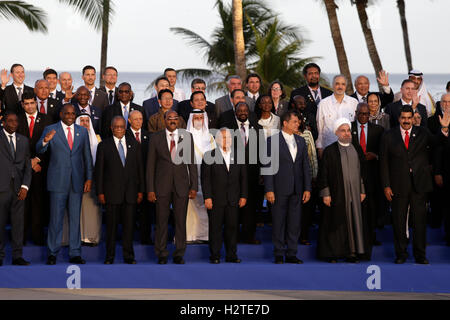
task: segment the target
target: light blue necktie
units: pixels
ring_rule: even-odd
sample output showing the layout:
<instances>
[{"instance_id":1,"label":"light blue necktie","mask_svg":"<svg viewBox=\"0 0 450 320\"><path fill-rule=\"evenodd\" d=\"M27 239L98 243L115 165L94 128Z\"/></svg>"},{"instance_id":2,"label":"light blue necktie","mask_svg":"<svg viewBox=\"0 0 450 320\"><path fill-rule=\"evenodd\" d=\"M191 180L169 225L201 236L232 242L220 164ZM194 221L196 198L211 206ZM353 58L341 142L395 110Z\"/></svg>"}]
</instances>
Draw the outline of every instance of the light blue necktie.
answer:
<instances>
[{"instance_id":1,"label":"light blue necktie","mask_svg":"<svg viewBox=\"0 0 450 320\"><path fill-rule=\"evenodd\" d=\"M126 123L128 123L128 114L127 107L125 106L123 106L123 115L125 119Z\"/></svg>"},{"instance_id":2,"label":"light blue necktie","mask_svg":"<svg viewBox=\"0 0 450 320\"><path fill-rule=\"evenodd\" d=\"M123 147L121 140L122 142L121 138L119 141L118 150L120 158L122 162L123 166L125 166L125 155Z\"/></svg>"}]
</instances>

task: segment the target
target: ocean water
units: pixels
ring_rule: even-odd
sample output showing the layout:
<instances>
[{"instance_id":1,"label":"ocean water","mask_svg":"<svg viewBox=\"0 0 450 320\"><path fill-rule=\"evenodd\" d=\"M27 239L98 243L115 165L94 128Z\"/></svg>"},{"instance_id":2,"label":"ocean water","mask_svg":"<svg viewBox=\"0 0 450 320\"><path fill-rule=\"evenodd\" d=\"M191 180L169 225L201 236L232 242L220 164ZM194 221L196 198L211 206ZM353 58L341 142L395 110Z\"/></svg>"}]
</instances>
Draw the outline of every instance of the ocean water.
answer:
<instances>
[{"instance_id":1,"label":"ocean water","mask_svg":"<svg viewBox=\"0 0 450 320\"><path fill-rule=\"evenodd\" d=\"M151 91L147 89L151 82L162 74L155 72L119 72L118 83L125 82L129 82L130 83L135 94L134 102L142 106L142 102L150 97ZM448 81L450 81L450 74L424 74L424 82L436 101L439 101L442 94L445 93L445 87ZM406 74L390 74L389 77L390 84L394 92L398 92L402 81L408 77ZM35 81L42 78L42 71L26 71L26 78L25 83L30 86L34 86ZM77 71L78 72L71 72L73 80L74 90L83 84L81 77L81 72ZM176 87L183 89L187 96L186 97L188 100L190 93L190 80L185 82L177 82ZM369 78L371 85L371 90L376 91L378 90L376 79L374 74L362 74ZM208 101L214 102L215 99L223 95L223 92L207 92L206 93ZM330 83L334 75L335 74L323 74L323 75ZM352 74L353 81L360 74ZM97 86L99 85L99 81L97 81Z\"/></svg>"}]
</instances>

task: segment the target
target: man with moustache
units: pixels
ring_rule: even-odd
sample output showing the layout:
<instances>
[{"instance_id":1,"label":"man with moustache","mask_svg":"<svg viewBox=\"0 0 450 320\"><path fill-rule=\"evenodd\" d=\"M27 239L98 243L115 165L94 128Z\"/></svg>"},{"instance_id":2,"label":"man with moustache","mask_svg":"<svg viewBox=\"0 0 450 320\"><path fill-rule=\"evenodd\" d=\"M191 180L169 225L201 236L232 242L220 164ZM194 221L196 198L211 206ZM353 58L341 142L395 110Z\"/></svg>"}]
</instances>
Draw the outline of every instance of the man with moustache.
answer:
<instances>
[{"instance_id":1,"label":"man with moustache","mask_svg":"<svg viewBox=\"0 0 450 320\"><path fill-rule=\"evenodd\" d=\"M18 121L17 116L12 113L6 113L2 119L2 123L3 127L0 131L0 267L5 257L5 229L7 221L10 219L11 223L11 230L12 264L23 266L31 264L22 258L22 252L24 225L24 201L31 183L31 165L29 149L29 143L27 138L17 133Z\"/></svg>"},{"instance_id":2,"label":"man with moustache","mask_svg":"<svg viewBox=\"0 0 450 320\"><path fill-rule=\"evenodd\" d=\"M306 107L303 113L306 114L310 114L308 117L316 118L317 110L319 104L321 100L331 95L333 92L328 89L324 87L319 85L321 69L317 64L313 63L308 63L303 69L303 75L306 81L307 85L296 89L292 91L290 98L291 104L294 96L300 95L304 97L306 101ZM318 138L314 137L316 139Z\"/></svg>"},{"instance_id":3,"label":"man with moustache","mask_svg":"<svg viewBox=\"0 0 450 320\"><path fill-rule=\"evenodd\" d=\"M194 148L191 134L185 130L177 129L179 117L176 111L170 110L164 114L166 129L157 132L152 135L147 163L146 182L147 182L148 200L156 204L155 249L159 264L166 264L168 255L167 245L168 222L170 211L170 207L172 203L175 221L175 241L176 249L173 255L173 263L178 264L185 264L183 257L186 247L186 216L188 199L195 199L198 188L198 178L197 167L194 161Z\"/></svg>"},{"instance_id":4,"label":"man with moustache","mask_svg":"<svg viewBox=\"0 0 450 320\"><path fill-rule=\"evenodd\" d=\"M74 98L76 102L72 103L75 108L76 116L78 116L83 113L83 114L87 114L90 116L92 125L96 134L100 134L101 130L102 110L94 105L89 104L91 93L87 87L81 85L77 90Z\"/></svg>"},{"instance_id":5,"label":"man with moustache","mask_svg":"<svg viewBox=\"0 0 450 320\"><path fill-rule=\"evenodd\" d=\"M52 123L59 122L59 105L57 100L49 97L49 91L50 93L49 85L48 81L42 79L36 81L35 85L34 92L37 97L37 107L40 113L48 115Z\"/></svg>"},{"instance_id":6,"label":"man with moustache","mask_svg":"<svg viewBox=\"0 0 450 320\"><path fill-rule=\"evenodd\" d=\"M362 217L363 213L362 203L366 197L365 188L361 174L360 157L352 144L351 123L347 118L340 118L335 121L334 130L338 140L325 148L318 175L318 187L324 204L319 228L317 252L319 259L325 260L330 263L334 263L343 258L350 263L358 263L360 258L365 252L364 234Z\"/></svg>"},{"instance_id":7,"label":"man with moustache","mask_svg":"<svg viewBox=\"0 0 450 320\"><path fill-rule=\"evenodd\" d=\"M10 74L8 75L6 69L3 69L0 74L1 83L0 94L1 108L1 112L4 113L8 111L18 114L21 112L21 100L22 94L26 91L33 91L33 88L25 85L24 82L25 78L25 74L24 67L20 64L13 64L10 69ZM14 82L10 85L7 85L10 79L11 76Z\"/></svg>"},{"instance_id":8,"label":"man with moustache","mask_svg":"<svg viewBox=\"0 0 450 320\"><path fill-rule=\"evenodd\" d=\"M425 128L421 126L413 126L413 110L410 105L401 106L400 114L398 118L400 125L393 128L383 136L380 149L380 173L386 199L391 202L396 259L395 264L403 264L408 256L407 248L408 244L407 230L408 226L408 214L413 227L413 253L416 263L423 264L429 264L426 255L426 222L427 212L426 207L427 193L432 191L432 172L429 157L429 150L433 150L435 143L434 136ZM439 159L439 148L435 148L434 160ZM434 171L439 166L434 165Z\"/></svg>"},{"instance_id":9,"label":"man with moustache","mask_svg":"<svg viewBox=\"0 0 450 320\"><path fill-rule=\"evenodd\" d=\"M318 153L319 159L321 159L324 148L337 141L337 137L335 131L334 125L337 119L342 118L347 118L350 122L354 120L355 113L358 102L357 100L345 94L347 83L347 79L342 75L338 75L333 78L333 85L334 93L326 98L322 99L318 107L316 122L317 120L318 137L316 141L316 146Z\"/></svg>"},{"instance_id":10,"label":"man with moustache","mask_svg":"<svg viewBox=\"0 0 450 320\"><path fill-rule=\"evenodd\" d=\"M93 171L93 162L91 154L88 132L85 128L75 124L75 106L66 103L61 110L60 115L61 121L46 127L36 147L37 154L50 151L49 163L47 177L47 189L50 194L50 220L48 232L48 254L47 265L56 265L56 258L61 246L63 227L63 219L67 208L69 219L69 249L70 263L85 264L85 260L81 258L80 212L83 192L90 192L92 183Z\"/></svg>"},{"instance_id":11,"label":"man with moustache","mask_svg":"<svg viewBox=\"0 0 450 320\"><path fill-rule=\"evenodd\" d=\"M115 96L115 100L114 104L110 105L102 114L101 134L103 138L110 137L112 134L110 127L111 120L116 116L122 116L127 122L127 128L130 128L129 115L135 110L140 111L142 115L144 112L142 107L132 102L133 93L130 83L124 82L119 85L117 92L117 96Z\"/></svg>"},{"instance_id":12,"label":"man with moustache","mask_svg":"<svg viewBox=\"0 0 450 320\"><path fill-rule=\"evenodd\" d=\"M122 235L123 253L124 262L128 264L137 264L134 258L133 241L133 237L134 217L137 205L142 202L145 188L141 146L134 138L125 135L126 131L126 123L124 118L120 116L115 116L112 120L111 125L111 129L113 136L104 140L98 144L95 168L96 191L100 203L106 206L107 228L106 239L106 255L105 264L114 264L117 231L117 227L120 220L122 221L123 229Z\"/></svg>"},{"instance_id":13,"label":"man with moustache","mask_svg":"<svg viewBox=\"0 0 450 320\"><path fill-rule=\"evenodd\" d=\"M38 112L36 98L33 92L27 91L22 96L22 108L25 111L18 116L18 125L17 132L29 138L29 148L31 161L32 175L31 183L25 203L24 238L23 242L26 243L27 237L30 230L31 232L31 238L35 245L43 246L45 243L44 228L48 223L48 195L46 191L46 182L48 162L48 154L38 155L36 151L36 145L42 134L45 127L52 124L51 116Z\"/></svg>"}]
</instances>

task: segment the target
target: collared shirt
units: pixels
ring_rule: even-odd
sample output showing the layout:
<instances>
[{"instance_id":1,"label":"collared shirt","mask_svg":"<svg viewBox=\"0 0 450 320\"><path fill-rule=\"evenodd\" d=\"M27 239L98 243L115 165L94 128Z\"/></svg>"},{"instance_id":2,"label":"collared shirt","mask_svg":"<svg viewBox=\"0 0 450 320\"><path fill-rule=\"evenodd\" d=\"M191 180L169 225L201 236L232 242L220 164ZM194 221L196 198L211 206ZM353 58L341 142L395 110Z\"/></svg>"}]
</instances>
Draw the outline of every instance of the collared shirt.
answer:
<instances>
[{"instance_id":1,"label":"collared shirt","mask_svg":"<svg viewBox=\"0 0 450 320\"><path fill-rule=\"evenodd\" d=\"M122 116L124 116L124 106L126 106L126 109L129 115L130 112L130 103L129 103L126 105L121 102L120 101L121 108Z\"/></svg>"},{"instance_id":2,"label":"collared shirt","mask_svg":"<svg viewBox=\"0 0 450 320\"><path fill-rule=\"evenodd\" d=\"M405 141L406 131L408 131L408 134L411 140L411 136L412 126L409 130L405 130L400 126L401 133L403 141Z\"/></svg>"},{"instance_id":3,"label":"collared shirt","mask_svg":"<svg viewBox=\"0 0 450 320\"><path fill-rule=\"evenodd\" d=\"M407 102L405 102L405 101L402 97L401 102L404 107L404 105L408 105L412 106L412 101L413 103L412 99L409 103Z\"/></svg>"},{"instance_id":4,"label":"collared shirt","mask_svg":"<svg viewBox=\"0 0 450 320\"><path fill-rule=\"evenodd\" d=\"M248 90L247 95L248 97L254 100L257 100L259 96L259 92L258 92L254 94L253 94L249 91Z\"/></svg>"},{"instance_id":5,"label":"collared shirt","mask_svg":"<svg viewBox=\"0 0 450 320\"><path fill-rule=\"evenodd\" d=\"M38 98L36 98L37 102L37 108L40 112L41 105L41 101L45 102L44 103L45 114L49 113L48 112L48 99L42 100L41 100Z\"/></svg>"},{"instance_id":6,"label":"collared shirt","mask_svg":"<svg viewBox=\"0 0 450 320\"><path fill-rule=\"evenodd\" d=\"M135 139L136 139L136 133L138 133L140 143L141 141L142 143L142 130L140 129L136 131L132 128L130 127L131 130Z\"/></svg>"},{"instance_id":7,"label":"collared shirt","mask_svg":"<svg viewBox=\"0 0 450 320\"><path fill-rule=\"evenodd\" d=\"M117 150L119 150L119 140L120 140L124 151L125 159L127 155L127 145L126 140L124 135L121 139L116 138L118 137L113 136L113 137Z\"/></svg>"},{"instance_id":8,"label":"collared shirt","mask_svg":"<svg viewBox=\"0 0 450 320\"><path fill-rule=\"evenodd\" d=\"M17 85L13 84L14 87L17 95L19 94L19 92L18 88L21 88L21 92L23 95L24 91L24 84L19 85L21 86L15 86Z\"/></svg>"},{"instance_id":9,"label":"collared shirt","mask_svg":"<svg viewBox=\"0 0 450 320\"><path fill-rule=\"evenodd\" d=\"M68 129L67 131L68 126L61 121L61 123L63 130L64 133L67 140L68 134ZM70 127L71 131L70 129L72 135L72 139L73 143L75 142L74 125L73 123Z\"/></svg>"},{"instance_id":10,"label":"collared shirt","mask_svg":"<svg viewBox=\"0 0 450 320\"><path fill-rule=\"evenodd\" d=\"M177 149L178 141L178 129L177 129L172 132L168 131L170 130L165 129L166 133L166 138L168 145L168 149L170 153L170 149L171 139L172 139L170 135L173 134L173 138L175 142L175 149Z\"/></svg>"},{"instance_id":11,"label":"collared shirt","mask_svg":"<svg viewBox=\"0 0 450 320\"><path fill-rule=\"evenodd\" d=\"M364 125L365 141L367 147L368 128L368 123L367 123L365 124ZM361 125L358 120L357 122L356 120L358 131L358 141L360 141L361 133Z\"/></svg>"},{"instance_id":12,"label":"collared shirt","mask_svg":"<svg viewBox=\"0 0 450 320\"><path fill-rule=\"evenodd\" d=\"M319 96L321 102L322 98L321 93L320 86L318 86L317 90L315 90L308 86L308 88L310 91L311 95L314 100L316 99L316 97L314 93L314 91L317 91L318 95L318 98Z\"/></svg>"},{"instance_id":13,"label":"collared shirt","mask_svg":"<svg viewBox=\"0 0 450 320\"><path fill-rule=\"evenodd\" d=\"M91 96L91 97L89 101L89 104L93 104L92 103L95 98L96 87L94 86L91 90L90 88Z\"/></svg>"},{"instance_id":14,"label":"collared shirt","mask_svg":"<svg viewBox=\"0 0 450 320\"><path fill-rule=\"evenodd\" d=\"M27 124L28 122L28 127L30 126L31 120L30 116L33 116L34 117L35 125L36 123L38 113L37 111L33 114L27 114L26 112Z\"/></svg>"},{"instance_id":15,"label":"collared shirt","mask_svg":"<svg viewBox=\"0 0 450 320\"><path fill-rule=\"evenodd\" d=\"M296 157L297 151L297 144L295 139L294 134L289 134L284 131L282 131L282 134L287 144L293 160L294 162Z\"/></svg>"},{"instance_id":16,"label":"collared shirt","mask_svg":"<svg viewBox=\"0 0 450 320\"><path fill-rule=\"evenodd\" d=\"M89 104L85 107L84 108L79 105L78 104L79 108L79 109L81 113L85 113L90 115L91 114L90 110L90 106ZM84 112L81 110L85 110Z\"/></svg>"},{"instance_id":17,"label":"collared shirt","mask_svg":"<svg viewBox=\"0 0 450 320\"><path fill-rule=\"evenodd\" d=\"M220 150L225 163L228 171L229 171L230 164L231 158L231 152L230 148L226 153L220 146L219 148Z\"/></svg>"},{"instance_id":18,"label":"collared shirt","mask_svg":"<svg viewBox=\"0 0 450 320\"><path fill-rule=\"evenodd\" d=\"M173 99L178 101L182 101L185 100L185 94L183 90L179 88L175 87L173 94Z\"/></svg>"},{"instance_id":19,"label":"collared shirt","mask_svg":"<svg viewBox=\"0 0 450 320\"><path fill-rule=\"evenodd\" d=\"M56 89L54 90L49 93L49 97L54 98L52 99L56 99L57 94L57 90Z\"/></svg>"},{"instance_id":20,"label":"collared shirt","mask_svg":"<svg viewBox=\"0 0 450 320\"><path fill-rule=\"evenodd\" d=\"M242 123L244 124L246 138L246 142L248 141L249 133L249 128L250 124L248 119L244 122L241 122L241 121L236 118L236 119L238 126L238 130L241 130L241 127Z\"/></svg>"},{"instance_id":21,"label":"collared shirt","mask_svg":"<svg viewBox=\"0 0 450 320\"><path fill-rule=\"evenodd\" d=\"M15 152L17 149L17 145L16 134L15 132L11 134L9 133L4 129L3 130L8 142L9 145L10 141L10 136L12 136L12 138ZM29 190L28 186L24 185L21 185L21 188L23 188L27 190Z\"/></svg>"},{"instance_id":22,"label":"collared shirt","mask_svg":"<svg viewBox=\"0 0 450 320\"><path fill-rule=\"evenodd\" d=\"M358 101L352 97L345 95L341 103L338 102L334 94L321 100L319 104L316 119L317 123L318 135L316 142L316 148L324 148L337 141L337 136L335 135L334 128L335 121L340 118L347 118L351 123L354 119L355 113Z\"/></svg>"},{"instance_id":23,"label":"collared shirt","mask_svg":"<svg viewBox=\"0 0 450 320\"><path fill-rule=\"evenodd\" d=\"M357 99L359 102L367 102L367 97L368 93L364 96L360 95L356 90ZM363 98L365 98L365 101L364 100Z\"/></svg>"}]
</instances>

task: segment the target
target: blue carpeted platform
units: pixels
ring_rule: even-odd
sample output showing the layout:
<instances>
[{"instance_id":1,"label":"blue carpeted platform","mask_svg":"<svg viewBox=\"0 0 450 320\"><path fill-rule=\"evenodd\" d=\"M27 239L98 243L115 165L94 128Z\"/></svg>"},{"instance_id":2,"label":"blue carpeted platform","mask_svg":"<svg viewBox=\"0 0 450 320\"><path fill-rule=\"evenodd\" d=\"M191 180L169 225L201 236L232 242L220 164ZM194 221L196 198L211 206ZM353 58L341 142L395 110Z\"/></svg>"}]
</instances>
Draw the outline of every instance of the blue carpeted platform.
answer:
<instances>
[{"instance_id":1,"label":"blue carpeted platform","mask_svg":"<svg viewBox=\"0 0 450 320\"><path fill-rule=\"evenodd\" d=\"M82 254L87 261L86 265L80 266L81 273L80 278L82 288L154 288L177 289L231 289L254 290L327 290L350 291L368 291L367 281L373 272L368 272L368 266L375 265L380 268L380 289L373 289L380 291L413 292L450 292L450 247L445 246L442 229L428 229L428 240L427 255L431 265L416 265L412 257L403 265L394 265L394 251L392 241L392 231L389 226L378 232L377 239L383 242L382 246L374 248L372 261L358 264L349 264L345 263L331 264L319 261L315 257L316 246L299 246L298 256L306 263L302 265L277 265L273 263L270 227L258 228L258 237L263 240L263 245L238 245L238 255L244 261L240 264L222 263L218 265L208 264L209 251L207 245L188 245L185 257L186 265L175 265L171 261L166 265L158 265L152 246L135 245L136 265L123 265L121 247L117 247L116 261L114 265L104 265L105 248L104 243L94 248L83 247ZM59 254L56 266L46 266L46 247L28 246L24 247L24 257L32 262L31 266L24 267L12 266L9 246L4 266L0 267L0 287L17 288L66 288L71 272L67 273L68 264L67 247ZM315 238L315 229L311 238ZM173 245L168 246L173 252Z\"/></svg>"}]
</instances>

